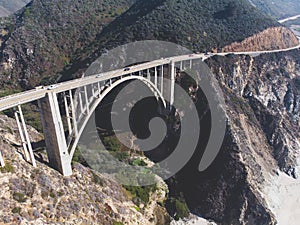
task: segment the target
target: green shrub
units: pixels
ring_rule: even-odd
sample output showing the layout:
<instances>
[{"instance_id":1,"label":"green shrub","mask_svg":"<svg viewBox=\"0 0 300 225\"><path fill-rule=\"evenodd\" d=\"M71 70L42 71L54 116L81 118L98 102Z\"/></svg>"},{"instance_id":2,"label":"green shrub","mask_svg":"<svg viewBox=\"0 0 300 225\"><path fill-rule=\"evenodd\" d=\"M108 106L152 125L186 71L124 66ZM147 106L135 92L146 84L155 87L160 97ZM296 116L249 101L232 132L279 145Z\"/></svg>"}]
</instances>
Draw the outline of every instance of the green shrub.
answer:
<instances>
[{"instance_id":1,"label":"green shrub","mask_svg":"<svg viewBox=\"0 0 300 225\"><path fill-rule=\"evenodd\" d=\"M175 211L175 220L180 220L178 219L184 218L189 216L190 211L185 201L186 200L182 200L184 199L180 197L181 198L176 198L172 197L171 199L171 203L174 207Z\"/></svg>"},{"instance_id":2,"label":"green shrub","mask_svg":"<svg viewBox=\"0 0 300 225\"><path fill-rule=\"evenodd\" d=\"M21 213L21 208L20 207L16 207L12 209L12 213L19 214Z\"/></svg>"},{"instance_id":3,"label":"green shrub","mask_svg":"<svg viewBox=\"0 0 300 225\"><path fill-rule=\"evenodd\" d=\"M30 17L31 13L29 8L26 8L24 12L24 17Z\"/></svg>"},{"instance_id":4,"label":"green shrub","mask_svg":"<svg viewBox=\"0 0 300 225\"><path fill-rule=\"evenodd\" d=\"M91 170L92 176L92 181L96 184L98 184L102 186L104 185L103 180L96 174L92 171Z\"/></svg>"},{"instance_id":5,"label":"green shrub","mask_svg":"<svg viewBox=\"0 0 300 225\"><path fill-rule=\"evenodd\" d=\"M5 129L11 134L13 134L13 132L12 128L8 126L4 126L4 130Z\"/></svg>"},{"instance_id":6,"label":"green shrub","mask_svg":"<svg viewBox=\"0 0 300 225\"><path fill-rule=\"evenodd\" d=\"M50 191L49 196L52 198L56 198L56 194L52 191Z\"/></svg>"},{"instance_id":7,"label":"green shrub","mask_svg":"<svg viewBox=\"0 0 300 225\"><path fill-rule=\"evenodd\" d=\"M3 97L14 94L21 92L21 90L17 89L11 89L13 90L7 89L3 89L5 90L1 90L0 93L0 98Z\"/></svg>"},{"instance_id":8,"label":"green shrub","mask_svg":"<svg viewBox=\"0 0 300 225\"><path fill-rule=\"evenodd\" d=\"M137 206L134 206L134 209L139 212L140 210L141 209Z\"/></svg>"},{"instance_id":9,"label":"green shrub","mask_svg":"<svg viewBox=\"0 0 300 225\"><path fill-rule=\"evenodd\" d=\"M141 159L136 159L130 163L131 165L136 166L147 166L147 163L143 162L145 161Z\"/></svg>"},{"instance_id":10,"label":"green shrub","mask_svg":"<svg viewBox=\"0 0 300 225\"><path fill-rule=\"evenodd\" d=\"M117 159L120 161L124 161L123 162L129 159L129 154L126 152L121 151L123 152L121 152L117 151L119 152L114 152L112 155Z\"/></svg>"},{"instance_id":11,"label":"green shrub","mask_svg":"<svg viewBox=\"0 0 300 225\"><path fill-rule=\"evenodd\" d=\"M72 161L72 163L76 163L75 162L79 163L83 165L87 165L85 158L83 157L79 149L77 147L76 149L73 156Z\"/></svg>"},{"instance_id":12,"label":"green shrub","mask_svg":"<svg viewBox=\"0 0 300 225\"><path fill-rule=\"evenodd\" d=\"M140 204L141 202L145 204L148 204L150 196L150 193L155 191L157 188L156 184L151 185L142 187L138 186L128 186L124 185L124 188L128 191L130 192L133 197L134 201L136 204Z\"/></svg>"},{"instance_id":13,"label":"green shrub","mask_svg":"<svg viewBox=\"0 0 300 225\"><path fill-rule=\"evenodd\" d=\"M124 223L115 221L114 223L113 221L113 225L124 225L122 224Z\"/></svg>"},{"instance_id":14,"label":"green shrub","mask_svg":"<svg viewBox=\"0 0 300 225\"><path fill-rule=\"evenodd\" d=\"M175 220L176 219L187 217L189 216L189 212L190 212L188 207L186 203L178 200L176 200L175 205L177 213L176 216Z\"/></svg>"},{"instance_id":15,"label":"green shrub","mask_svg":"<svg viewBox=\"0 0 300 225\"><path fill-rule=\"evenodd\" d=\"M13 199L20 203L22 203L26 202L27 199L25 195L21 193L18 192L14 192L16 193L13 193Z\"/></svg>"},{"instance_id":16,"label":"green shrub","mask_svg":"<svg viewBox=\"0 0 300 225\"><path fill-rule=\"evenodd\" d=\"M112 151L116 151L120 149L121 148L121 144L120 144L115 136L107 136L109 137L104 137L103 142L107 149L107 150Z\"/></svg>"},{"instance_id":17,"label":"green shrub","mask_svg":"<svg viewBox=\"0 0 300 225\"><path fill-rule=\"evenodd\" d=\"M14 172L14 168L11 164L7 163L6 164L5 166L0 168L0 171L3 173L13 173Z\"/></svg>"}]
</instances>

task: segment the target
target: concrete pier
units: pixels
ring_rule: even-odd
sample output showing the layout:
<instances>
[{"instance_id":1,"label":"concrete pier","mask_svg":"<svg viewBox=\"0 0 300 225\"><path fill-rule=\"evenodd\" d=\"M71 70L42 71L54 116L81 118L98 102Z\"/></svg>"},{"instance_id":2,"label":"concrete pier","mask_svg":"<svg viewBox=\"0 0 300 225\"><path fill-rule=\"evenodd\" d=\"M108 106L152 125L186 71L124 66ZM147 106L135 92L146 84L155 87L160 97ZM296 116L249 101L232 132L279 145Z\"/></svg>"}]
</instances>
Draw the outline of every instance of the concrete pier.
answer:
<instances>
[{"instance_id":1,"label":"concrete pier","mask_svg":"<svg viewBox=\"0 0 300 225\"><path fill-rule=\"evenodd\" d=\"M71 160L68 150L62 120L58 102L56 93L52 92L48 92L45 98L39 100L39 104L41 113L41 117L46 146L47 153L50 165L52 167L61 173L65 176L69 176L72 175Z\"/></svg>"}]
</instances>

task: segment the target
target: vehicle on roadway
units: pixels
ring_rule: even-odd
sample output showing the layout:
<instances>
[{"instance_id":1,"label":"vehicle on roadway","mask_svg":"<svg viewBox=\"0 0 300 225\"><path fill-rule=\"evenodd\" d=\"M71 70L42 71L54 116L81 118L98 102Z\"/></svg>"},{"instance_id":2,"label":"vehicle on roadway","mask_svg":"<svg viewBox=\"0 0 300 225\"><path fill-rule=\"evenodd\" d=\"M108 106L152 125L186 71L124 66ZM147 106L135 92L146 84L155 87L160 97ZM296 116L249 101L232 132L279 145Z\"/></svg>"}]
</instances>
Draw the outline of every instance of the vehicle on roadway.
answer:
<instances>
[{"instance_id":1,"label":"vehicle on roadway","mask_svg":"<svg viewBox=\"0 0 300 225\"><path fill-rule=\"evenodd\" d=\"M58 85L51 85L47 87L48 90L52 90L58 87Z\"/></svg>"},{"instance_id":2,"label":"vehicle on roadway","mask_svg":"<svg viewBox=\"0 0 300 225\"><path fill-rule=\"evenodd\" d=\"M42 86L39 86L35 87L35 90L38 90L46 88L45 87L41 85Z\"/></svg>"},{"instance_id":3,"label":"vehicle on roadway","mask_svg":"<svg viewBox=\"0 0 300 225\"><path fill-rule=\"evenodd\" d=\"M124 71L129 71L130 69L131 68L128 67L124 68Z\"/></svg>"}]
</instances>

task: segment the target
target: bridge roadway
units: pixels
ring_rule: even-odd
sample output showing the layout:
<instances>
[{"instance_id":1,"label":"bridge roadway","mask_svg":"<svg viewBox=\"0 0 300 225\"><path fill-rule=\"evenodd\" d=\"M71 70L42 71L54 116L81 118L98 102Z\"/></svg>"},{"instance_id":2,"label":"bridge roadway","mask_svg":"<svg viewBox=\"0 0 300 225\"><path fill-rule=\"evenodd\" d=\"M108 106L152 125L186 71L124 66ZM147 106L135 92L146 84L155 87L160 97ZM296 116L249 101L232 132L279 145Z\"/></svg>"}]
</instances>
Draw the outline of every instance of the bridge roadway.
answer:
<instances>
[{"instance_id":1,"label":"bridge roadway","mask_svg":"<svg viewBox=\"0 0 300 225\"><path fill-rule=\"evenodd\" d=\"M27 91L0 98L0 111L2 111L15 107L19 105L25 104L45 97L47 92L54 92L58 93L81 87L95 83L122 76L132 73L148 69L162 65L188 60L201 59L203 61L209 58L217 55L220 56L225 56L230 54L241 55L256 55L268 53L275 53L288 51L300 48L300 41L297 46L285 49L266 51L231 52L219 53L211 53L205 54L203 53L178 56L162 59L160 59L130 67L130 71L124 71L124 69L120 69L103 73L63 82L48 86L43 87L43 86Z\"/></svg>"}]
</instances>

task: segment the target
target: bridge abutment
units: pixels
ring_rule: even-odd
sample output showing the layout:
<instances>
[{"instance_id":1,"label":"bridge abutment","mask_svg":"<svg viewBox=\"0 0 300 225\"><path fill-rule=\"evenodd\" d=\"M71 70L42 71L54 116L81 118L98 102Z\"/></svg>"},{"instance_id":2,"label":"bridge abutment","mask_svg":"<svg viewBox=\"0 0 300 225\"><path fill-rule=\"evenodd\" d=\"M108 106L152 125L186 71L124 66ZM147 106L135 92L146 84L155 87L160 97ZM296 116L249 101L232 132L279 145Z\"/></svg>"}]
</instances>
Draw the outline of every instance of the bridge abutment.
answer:
<instances>
[{"instance_id":1,"label":"bridge abutment","mask_svg":"<svg viewBox=\"0 0 300 225\"><path fill-rule=\"evenodd\" d=\"M56 93L52 92L48 92L45 98L39 100L40 110L44 136L46 145L46 149L50 165L52 167L57 170L65 176L69 176L72 175L71 158L68 151L63 124L61 116L58 102Z\"/></svg>"}]
</instances>

